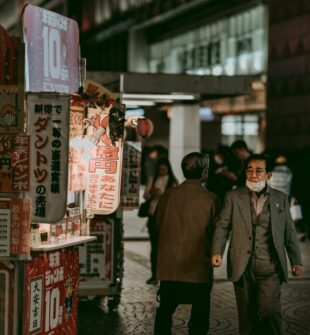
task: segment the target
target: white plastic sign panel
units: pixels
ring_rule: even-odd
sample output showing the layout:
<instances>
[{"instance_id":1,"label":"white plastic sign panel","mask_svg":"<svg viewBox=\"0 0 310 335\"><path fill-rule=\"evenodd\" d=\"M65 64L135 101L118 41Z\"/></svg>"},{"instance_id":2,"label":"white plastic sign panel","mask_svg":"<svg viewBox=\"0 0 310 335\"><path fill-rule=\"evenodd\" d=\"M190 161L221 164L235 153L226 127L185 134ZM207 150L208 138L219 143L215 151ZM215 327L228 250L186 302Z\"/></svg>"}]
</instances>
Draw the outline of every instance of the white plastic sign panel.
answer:
<instances>
[{"instance_id":1,"label":"white plastic sign panel","mask_svg":"<svg viewBox=\"0 0 310 335\"><path fill-rule=\"evenodd\" d=\"M32 201L32 221L36 222L55 223L65 215L67 195L68 171L68 153L69 131L70 101L69 96L62 96L50 93L45 95L33 94L29 94L27 98L28 130L30 137L30 189L29 196Z\"/></svg>"},{"instance_id":2,"label":"white plastic sign panel","mask_svg":"<svg viewBox=\"0 0 310 335\"><path fill-rule=\"evenodd\" d=\"M25 90L28 92L49 92L74 93L78 91L80 79L79 70L79 31L77 22L73 20L48 10L29 4L25 6L22 17L23 33L23 39L26 47L25 72Z\"/></svg>"}]
</instances>

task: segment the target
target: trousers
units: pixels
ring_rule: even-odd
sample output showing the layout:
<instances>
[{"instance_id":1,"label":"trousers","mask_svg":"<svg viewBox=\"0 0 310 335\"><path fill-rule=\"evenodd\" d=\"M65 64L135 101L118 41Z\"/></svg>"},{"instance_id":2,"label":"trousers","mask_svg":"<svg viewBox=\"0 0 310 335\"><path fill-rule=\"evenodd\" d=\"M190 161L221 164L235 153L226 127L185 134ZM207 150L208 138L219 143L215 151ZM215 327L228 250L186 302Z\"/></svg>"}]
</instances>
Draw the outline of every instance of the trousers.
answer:
<instances>
[{"instance_id":1,"label":"trousers","mask_svg":"<svg viewBox=\"0 0 310 335\"><path fill-rule=\"evenodd\" d=\"M155 216L149 216L149 218L147 222L147 225L149 236L151 246L150 251L151 274L152 279L156 279L157 275L157 262L158 242L158 232L156 226L156 221Z\"/></svg>"},{"instance_id":2,"label":"trousers","mask_svg":"<svg viewBox=\"0 0 310 335\"><path fill-rule=\"evenodd\" d=\"M172 319L174 312L179 304L192 304L190 319L188 323L189 335L207 335L209 328L210 306L210 296L212 284L206 283L192 283L172 281L161 281L158 295L160 300L160 304L156 311L154 330L154 335L171 335Z\"/></svg>"},{"instance_id":3,"label":"trousers","mask_svg":"<svg viewBox=\"0 0 310 335\"><path fill-rule=\"evenodd\" d=\"M239 322L239 335L281 335L281 287L282 281L281 279L278 261L266 259L257 259L252 257L249 262L245 271L240 280L234 284L234 288L238 312Z\"/></svg>"}]
</instances>

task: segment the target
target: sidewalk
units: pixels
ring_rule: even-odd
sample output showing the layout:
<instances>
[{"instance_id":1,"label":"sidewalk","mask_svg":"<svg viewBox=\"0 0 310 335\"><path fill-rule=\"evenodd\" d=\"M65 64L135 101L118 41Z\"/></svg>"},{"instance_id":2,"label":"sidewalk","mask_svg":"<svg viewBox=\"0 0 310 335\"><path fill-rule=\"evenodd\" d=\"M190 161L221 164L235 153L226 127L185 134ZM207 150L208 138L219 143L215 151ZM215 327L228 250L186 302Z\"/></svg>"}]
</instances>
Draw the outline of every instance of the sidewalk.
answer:
<instances>
[{"instance_id":1,"label":"sidewalk","mask_svg":"<svg viewBox=\"0 0 310 335\"><path fill-rule=\"evenodd\" d=\"M153 327L156 309L158 305L156 301L156 293L159 286L146 285L145 281L149 276L149 261L147 256L149 249L149 244L145 241L126 241L125 246L125 269L121 302L117 311L109 313L105 299L101 300L99 304L92 302L79 302L78 335L87 335L99 334L106 335L153 335ZM282 335L310 335L310 280L300 279L290 281L288 285L283 285L282 296L282 308L283 314ZM212 291L210 326L210 335L238 335L237 311L233 289L233 285L227 280L215 281ZM180 305L174 314L172 335L188 335L187 327L190 311L190 305Z\"/></svg>"},{"instance_id":2,"label":"sidewalk","mask_svg":"<svg viewBox=\"0 0 310 335\"><path fill-rule=\"evenodd\" d=\"M124 212L123 223L124 221L124 237L125 241L141 241L140 243L132 244L127 244L128 251L132 253L139 255L148 260L150 251L149 247L148 234L146 224L147 218L139 218L137 215L137 210L130 211ZM289 270L289 276L290 280L295 280L310 279L310 240L305 242L300 242L300 246L302 255L303 267L303 273L301 277L293 277ZM226 257L227 247L223 259L223 264L220 268L215 269L214 274L216 280L227 280L226 271Z\"/></svg>"},{"instance_id":3,"label":"sidewalk","mask_svg":"<svg viewBox=\"0 0 310 335\"><path fill-rule=\"evenodd\" d=\"M156 309L158 305L156 298L157 286L148 285L144 282L150 275L149 255L150 251L147 230L143 228L147 219L137 218L136 211L124 212L124 233L126 240L124 244L125 253L124 262L124 268L123 289L121 293L121 302L116 312L109 312L107 305L107 297L86 302L80 300L78 314L78 335L84 335L100 334L105 335L152 335ZM282 335L310 335L310 242L301 242L301 247L304 265L304 271L301 277L291 277L288 285L283 285L282 294ZM238 322L236 306L232 283L226 279L226 264L215 270L215 281L212 291L210 326L210 335L238 335ZM190 305L180 305L174 314L172 335L188 335L187 327L190 311Z\"/></svg>"}]
</instances>

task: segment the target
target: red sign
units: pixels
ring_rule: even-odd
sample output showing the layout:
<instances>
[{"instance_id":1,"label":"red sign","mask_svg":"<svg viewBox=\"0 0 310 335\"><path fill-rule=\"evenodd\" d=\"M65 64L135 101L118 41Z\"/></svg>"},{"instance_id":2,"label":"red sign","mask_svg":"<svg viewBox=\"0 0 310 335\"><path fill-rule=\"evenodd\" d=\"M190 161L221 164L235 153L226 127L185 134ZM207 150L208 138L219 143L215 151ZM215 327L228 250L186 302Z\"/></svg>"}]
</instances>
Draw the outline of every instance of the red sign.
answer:
<instances>
[{"instance_id":1,"label":"red sign","mask_svg":"<svg viewBox=\"0 0 310 335\"><path fill-rule=\"evenodd\" d=\"M29 256L30 252L30 227L31 223L30 212L30 199L22 199L12 198L11 201L11 222L10 235L11 233L10 241L11 239L10 248L10 255Z\"/></svg>"},{"instance_id":2,"label":"red sign","mask_svg":"<svg viewBox=\"0 0 310 335\"><path fill-rule=\"evenodd\" d=\"M52 92L73 93L78 91L79 85L79 29L76 21L39 7L28 4L24 9L23 16L23 37L26 47L25 90L33 92Z\"/></svg>"},{"instance_id":3,"label":"red sign","mask_svg":"<svg viewBox=\"0 0 310 335\"><path fill-rule=\"evenodd\" d=\"M34 255L32 262L27 262L26 267L25 314L24 334L34 334L73 335L77 334L77 311L79 282L79 261L78 252L75 248L70 248Z\"/></svg>"},{"instance_id":4,"label":"red sign","mask_svg":"<svg viewBox=\"0 0 310 335\"><path fill-rule=\"evenodd\" d=\"M23 134L11 135L13 134L6 135L2 135L0 132L0 192L4 193L13 192L21 192L29 190L29 136Z\"/></svg>"},{"instance_id":5,"label":"red sign","mask_svg":"<svg viewBox=\"0 0 310 335\"><path fill-rule=\"evenodd\" d=\"M0 201L0 256L28 256L30 252L30 222L31 224L30 215L30 201L27 199L11 198L13 199L1 198Z\"/></svg>"},{"instance_id":6,"label":"red sign","mask_svg":"<svg viewBox=\"0 0 310 335\"><path fill-rule=\"evenodd\" d=\"M12 162L13 168L12 183L12 187L15 192L21 192L29 190L29 176L30 170L29 172L30 162L30 151L29 153L30 145L30 139L28 135L20 134L14 138L14 152Z\"/></svg>"}]
</instances>

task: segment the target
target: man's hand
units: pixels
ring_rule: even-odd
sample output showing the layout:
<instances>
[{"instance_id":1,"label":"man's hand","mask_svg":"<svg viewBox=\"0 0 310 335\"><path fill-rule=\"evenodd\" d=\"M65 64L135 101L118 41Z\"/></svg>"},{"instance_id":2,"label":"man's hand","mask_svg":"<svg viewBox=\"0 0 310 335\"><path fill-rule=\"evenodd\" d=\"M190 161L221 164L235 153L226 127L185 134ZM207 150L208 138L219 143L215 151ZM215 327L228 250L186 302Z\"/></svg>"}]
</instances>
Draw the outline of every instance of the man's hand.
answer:
<instances>
[{"instance_id":1,"label":"man's hand","mask_svg":"<svg viewBox=\"0 0 310 335\"><path fill-rule=\"evenodd\" d=\"M221 255L212 255L211 260L212 264L214 267L218 267L221 266L222 262L222 258Z\"/></svg>"},{"instance_id":2,"label":"man's hand","mask_svg":"<svg viewBox=\"0 0 310 335\"><path fill-rule=\"evenodd\" d=\"M292 268L292 275L295 276L300 276L302 272L302 266L300 265L293 265Z\"/></svg>"}]
</instances>

